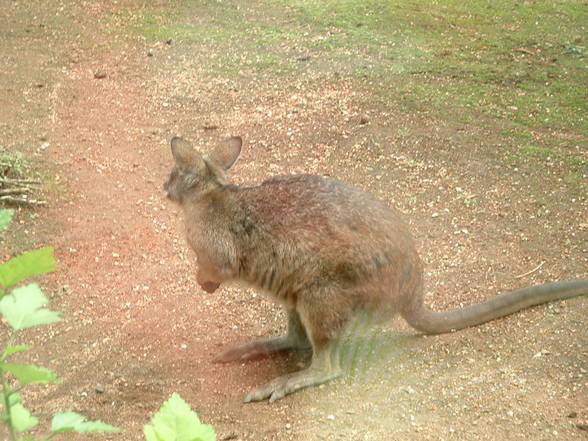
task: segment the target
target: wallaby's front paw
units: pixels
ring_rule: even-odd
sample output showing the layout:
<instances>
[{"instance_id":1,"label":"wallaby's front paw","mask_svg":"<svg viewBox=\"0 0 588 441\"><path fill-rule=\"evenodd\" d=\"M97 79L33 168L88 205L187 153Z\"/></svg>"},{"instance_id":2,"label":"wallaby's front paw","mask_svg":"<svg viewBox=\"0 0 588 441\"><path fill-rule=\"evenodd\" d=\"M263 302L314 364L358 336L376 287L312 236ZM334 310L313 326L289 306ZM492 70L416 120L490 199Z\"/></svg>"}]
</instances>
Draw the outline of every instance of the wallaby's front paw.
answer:
<instances>
[{"instance_id":1,"label":"wallaby's front paw","mask_svg":"<svg viewBox=\"0 0 588 441\"><path fill-rule=\"evenodd\" d=\"M212 282L208 281L210 282L204 282L200 284L201 288L205 291L209 293L212 293L216 291L220 285L221 284L216 282Z\"/></svg>"}]
</instances>

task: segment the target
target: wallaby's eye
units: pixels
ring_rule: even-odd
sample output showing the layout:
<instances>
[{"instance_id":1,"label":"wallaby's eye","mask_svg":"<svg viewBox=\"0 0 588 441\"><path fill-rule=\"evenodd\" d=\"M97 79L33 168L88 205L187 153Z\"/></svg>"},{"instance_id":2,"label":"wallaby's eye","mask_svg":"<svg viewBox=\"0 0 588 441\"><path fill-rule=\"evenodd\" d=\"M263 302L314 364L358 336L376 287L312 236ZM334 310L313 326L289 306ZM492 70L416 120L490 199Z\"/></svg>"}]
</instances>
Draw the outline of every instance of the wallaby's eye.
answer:
<instances>
[{"instance_id":1,"label":"wallaby's eye","mask_svg":"<svg viewBox=\"0 0 588 441\"><path fill-rule=\"evenodd\" d=\"M198 179L198 177L196 173L192 171L182 174L184 184L189 188L193 186L197 183Z\"/></svg>"},{"instance_id":2,"label":"wallaby's eye","mask_svg":"<svg viewBox=\"0 0 588 441\"><path fill-rule=\"evenodd\" d=\"M170 180L174 180L177 179L178 173L178 172L177 168L174 168L171 173L170 176Z\"/></svg>"}]
</instances>

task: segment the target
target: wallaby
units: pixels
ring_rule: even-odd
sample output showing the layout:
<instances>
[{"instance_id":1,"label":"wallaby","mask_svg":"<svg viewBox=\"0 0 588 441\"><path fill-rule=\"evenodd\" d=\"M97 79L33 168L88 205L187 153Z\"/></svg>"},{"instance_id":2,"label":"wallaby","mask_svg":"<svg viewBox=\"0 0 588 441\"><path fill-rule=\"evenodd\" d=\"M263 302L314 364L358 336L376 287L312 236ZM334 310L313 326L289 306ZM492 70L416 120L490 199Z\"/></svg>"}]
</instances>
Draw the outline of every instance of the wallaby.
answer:
<instances>
[{"instance_id":1,"label":"wallaby","mask_svg":"<svg viewBox=\"0 0 588 441\"><path fill-rule=\"evenodd\" d=\"M443 333L480 324L541 303L588 294L588 280L563 281L517 290L465 308L444 312L433 312L423 305L423 268L410 233L398 213L370 194L332 179L311 175L295 175L275 177L254 186L236 186L228 182L225 173L236 161L241 152L242 138L233 137L207 155L196 151L185 139L173 137L171 147L175 165L164 187L169 198L183 207L188 243L196 253L198 266L197 283L210 294L224 282L240 280L261 289L285 306L289 315L287 336L247 344L230 349L216 360L223 362L248 359L280 351L309 348L313 350L309 368L276 379L250 392L244 402L268 399L272 402L298 390L324 383L340 375L342 369L333 349L345 326L361 310L386 318L398 313L414 328L428 334Z\"/></svg>"}]
</instances>

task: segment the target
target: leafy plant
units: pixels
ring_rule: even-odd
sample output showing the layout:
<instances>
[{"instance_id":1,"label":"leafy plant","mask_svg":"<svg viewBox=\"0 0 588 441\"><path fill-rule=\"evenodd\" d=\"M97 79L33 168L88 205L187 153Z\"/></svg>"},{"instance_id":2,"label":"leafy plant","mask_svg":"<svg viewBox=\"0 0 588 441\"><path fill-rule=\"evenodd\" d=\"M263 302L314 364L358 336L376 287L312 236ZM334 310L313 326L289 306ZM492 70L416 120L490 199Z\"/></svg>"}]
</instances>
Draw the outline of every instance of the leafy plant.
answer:
<instances>
[{"instance_id":1,"label":"leafy plant","mask_svg":"<svg viewBox=\"0 0 588 441\"><path fill-rule=\"evenodd\" d=\"M31 251L0 264L0 314L10 329L8 340L4 343L0 358L0 380L2 387L0 398L3 408L0 414L0 421L7 426L10 441L34 440L25 434L39 424L39 420L24 407L19 392L29 384L49 384L58 382L56 374L48 369L38 366L7 362L9 357L32 348L28 346L15 344L20 330L52 323L60 320L59 313L44 308L48 301L36 283L14 288L19 283L32 276L52 272L55 268L53 250L50 246L37 250ZM99 421L88 422L85 417L74 412L55 413L52 420L50 434L43 439L46 441L60 434L70 432L84 433L91 432L113 432L119 429ZM0 232L8 227L13 213L9 210L0 210Z\"/></svg>"},{"instance_id":2,"label":"leafy plant","mask_svg":"<svg viewBox=\"0 0 588 441\"><path fill-rule=\"evenodd\" d=\"M8 362L9 357L32 348L28 346L15 344L20 330L52 323L60 320L59 314L46 308L48 301L36 283L14 288L18 284L32 276L48 273L55 269L53 250L50 246L38 250L30 251L0 264L0 315L5 323L11 328L8 339L2 346L0 358L0 380L2 387L0 410L0 421L8 427L9 441L35 441L25 433L38 425L39 421L24 406L18 392L28 385L58 383L57 375L50 370L42 367ZM213 427L201 423L197 415L179 395L174 393L162 406L158 413L154 415L150 423L144 426L144 434L147 441L216 441L216 436ZM87 421L85 417L75 412L59 412L52 417L50 433L42 440L47 441L63 433L119 432L120 429L99 421ZM9 227L13 214L13 210L0 210L0 233Z\"/></svg>"},{"instance_id":3,"label":"leafy plant","mask_svg":"<svg viewBox=\"0 0 588 441\"><path fill-rule=\"evenodd\" d=\"M202 424L197 415L179 395L175 393L162 405L159 411L153 417L150 423L144 426L144 434L147 441L216 441L216 436L213 427L209 425Z\"/></svg>"}]
</instances>

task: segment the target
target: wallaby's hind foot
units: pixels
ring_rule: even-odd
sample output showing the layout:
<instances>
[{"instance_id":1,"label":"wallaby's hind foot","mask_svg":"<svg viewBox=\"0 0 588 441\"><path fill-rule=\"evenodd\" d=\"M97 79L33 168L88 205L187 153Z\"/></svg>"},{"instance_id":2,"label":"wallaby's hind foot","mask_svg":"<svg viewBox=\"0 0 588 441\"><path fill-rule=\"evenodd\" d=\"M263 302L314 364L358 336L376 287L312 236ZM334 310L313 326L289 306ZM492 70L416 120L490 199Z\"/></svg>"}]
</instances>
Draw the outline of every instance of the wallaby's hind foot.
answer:
<instances>
[{"instance_id":1,"label":"wallaby's hind foot","mask_svg":"<svg viewBox=\"0 0 588 441\"><path fill-rule=\"evenodd\" d=\"M337 351L326 349L319 352L318 356L314 356L311 366L303 370L279 377L262 386L258 387L247 394L243 401L246 403L268 399L270 403L280 399L287 395L309 387L317 386L333 380L341 376L341 371L337 357L332 357ZM328 345L332 348L334 345Z\"/></svg>"},{"instance_id":2,"label":"wallaby's hind foot","mask_svg":"<svg viewBox=\"0 0 588 441\"><path fill-rule=\"evenodd\" d=\"M308 368L288 375L279 377L264 385L253 390L245 397L244 402L247 403L255 401L261 401L267 399L271 403L284 397L289 394L296 392L305 388L320 385L335 379L341 375L340 372L328 372L314 369L312 366Z\"/></svg>"}]
</instances>

